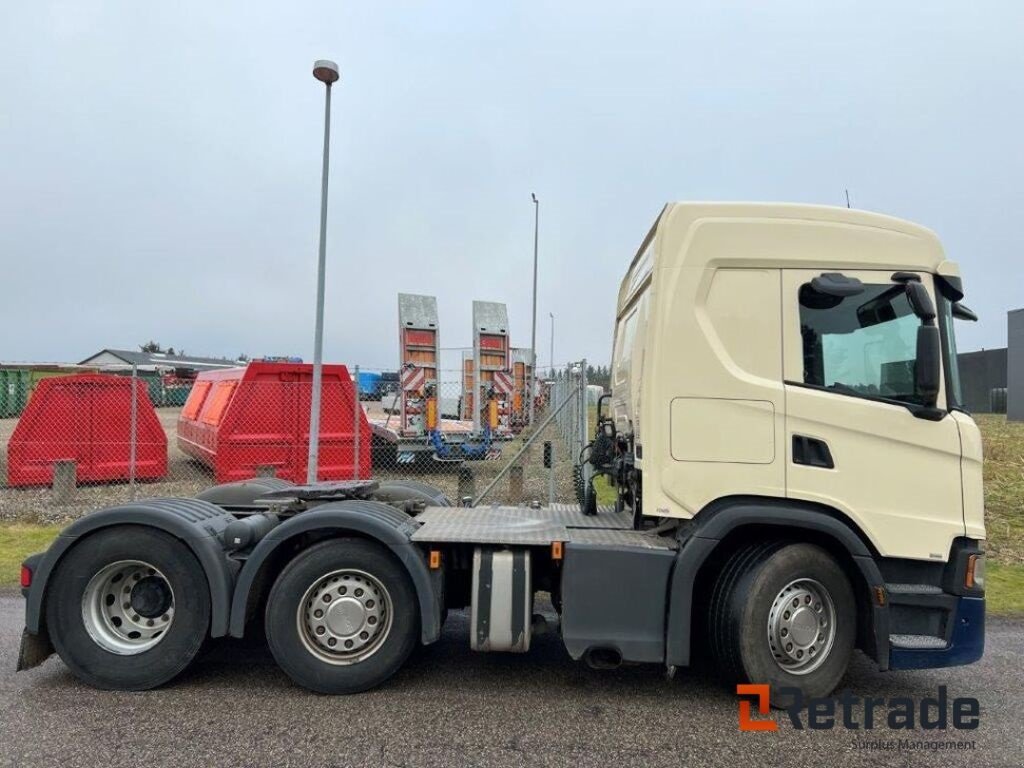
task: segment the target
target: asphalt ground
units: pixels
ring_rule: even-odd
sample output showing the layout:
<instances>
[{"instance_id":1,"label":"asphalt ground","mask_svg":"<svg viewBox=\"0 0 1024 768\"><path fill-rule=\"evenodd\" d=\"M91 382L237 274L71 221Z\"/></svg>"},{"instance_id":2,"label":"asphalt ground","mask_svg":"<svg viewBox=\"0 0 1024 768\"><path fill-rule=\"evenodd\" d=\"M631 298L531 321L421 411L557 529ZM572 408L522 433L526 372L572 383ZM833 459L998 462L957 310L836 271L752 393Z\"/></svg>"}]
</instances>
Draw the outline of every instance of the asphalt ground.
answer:
<instances>
[{"instance_id":1,"label":"asphalt ground","mask_svg":"<svg viewBox=\"0 0 1024 768\"><path fill-rule=\"evenodd\" d=\"M9 591L0 596L0 766L86 766L564 766L772 766L923 765L1018 766L1024 764L1024 734L1019 703L1024 693L1024 621L990 620L986 656L976 665L945 670L881 673L858 655L842 685L861 696L935 696L939 685L947 685L949 697L972 696L981 702L980 724L976 730L890 730L883 721L872 730L797 731L784 713L775 713L776 732L739 732L737 697L705 670L683 670L671 682L657 666L638 666L600 672L571 661L554 633L537 637L526 655L478 654L468 650L468 614L452 613L439 643L418 650L403 670L381 689L350 697L321 697L292 685L260 642L216 641L182 677L162 689L140 693L102 692L79 683L56 657L30 672L14 673L23 616L23 600ZM881 742L887 749L857 747L860 740ZM973 750L950 749L948 742L973 743Z\"/></svg>"}]
</instances>

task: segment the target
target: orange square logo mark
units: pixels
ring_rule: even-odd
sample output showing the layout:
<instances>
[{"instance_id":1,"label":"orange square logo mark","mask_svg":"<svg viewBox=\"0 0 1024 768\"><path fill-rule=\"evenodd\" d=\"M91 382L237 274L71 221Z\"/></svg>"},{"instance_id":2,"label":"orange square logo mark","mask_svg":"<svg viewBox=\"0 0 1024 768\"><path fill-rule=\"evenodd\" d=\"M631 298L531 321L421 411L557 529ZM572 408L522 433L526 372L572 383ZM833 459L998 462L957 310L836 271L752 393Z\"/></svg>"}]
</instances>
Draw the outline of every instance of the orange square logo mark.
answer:
<instances>
[{"instance_id":1,"label":"orange square logo mark","mask_svg":"<svg viewBox=\"0 0 1024 768\"><path fill-rule=\"evenodd\" d=\"M776 731L779 725L773 720L752 720L751 715L751 701L741 698L739 702L739 730L744 731ZM757 696L759 714L765 715L769 713L770 686L766 684L738 684L736 688L737 696Z\"/></svg>"}]
</instances>

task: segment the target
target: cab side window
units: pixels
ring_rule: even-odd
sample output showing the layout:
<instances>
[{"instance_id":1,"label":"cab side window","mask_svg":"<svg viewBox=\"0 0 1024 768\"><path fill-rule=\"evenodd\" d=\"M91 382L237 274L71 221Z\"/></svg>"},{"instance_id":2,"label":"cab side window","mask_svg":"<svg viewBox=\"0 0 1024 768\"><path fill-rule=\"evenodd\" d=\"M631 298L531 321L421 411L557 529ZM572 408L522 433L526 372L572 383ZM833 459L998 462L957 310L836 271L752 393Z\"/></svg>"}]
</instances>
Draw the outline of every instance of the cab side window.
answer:
<instances>
[{"instance_id":1,"label":"cab side window","mask_svg":"<svg viewBox=\"0 0 1024 768\"><path fill-rule=\"evenodd\" d=\"M844 394L892 400L903 403L922 404L923 400L915 391L916 335L920 322L912 309L903 286L890 283L882 285L866 284L864 292L852 297L837 297L820 293L808 283L802 286L799 293L801 331L803 354L803 379L805 384Z\"/></svg>"}]
</instances>

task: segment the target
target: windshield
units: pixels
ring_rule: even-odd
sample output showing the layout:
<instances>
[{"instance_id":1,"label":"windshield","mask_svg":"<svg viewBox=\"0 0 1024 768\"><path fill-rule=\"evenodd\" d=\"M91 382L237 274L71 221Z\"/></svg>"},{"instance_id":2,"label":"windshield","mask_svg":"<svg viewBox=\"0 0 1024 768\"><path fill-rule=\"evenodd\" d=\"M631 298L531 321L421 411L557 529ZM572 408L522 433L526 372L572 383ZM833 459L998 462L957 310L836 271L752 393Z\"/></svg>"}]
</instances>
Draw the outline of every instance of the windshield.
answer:
<instances>
[{"instance_id":1,"label":"windshield","mask_svg":"<svg viewBox=\"0 0 1024 768\"><path fill-rule=\"evenodd\" d=\"M954 304L943 296L940 290L937 297L940 331L943 343L943 362L946 373L946 395L948 408L963 408L963 401L952 309Z\"/></svg>"}]
</instances>

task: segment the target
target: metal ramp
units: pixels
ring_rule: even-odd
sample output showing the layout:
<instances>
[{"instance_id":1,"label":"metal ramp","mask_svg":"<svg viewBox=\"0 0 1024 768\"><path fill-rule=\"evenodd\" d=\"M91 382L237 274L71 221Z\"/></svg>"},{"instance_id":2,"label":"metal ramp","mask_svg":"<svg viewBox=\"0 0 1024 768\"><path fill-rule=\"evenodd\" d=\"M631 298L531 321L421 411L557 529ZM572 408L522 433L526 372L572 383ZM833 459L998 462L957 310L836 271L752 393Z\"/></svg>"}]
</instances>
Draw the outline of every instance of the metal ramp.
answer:
<instances>
[{"instance_id":1,"label":"metal ramp","mask_svg":"<svg viewBox=\"0 0 1024 768\"><path fill-rule=\"evenodd\" d=\"M472 368L469 391L466 392L465 399L470 410L475 432L483 432L485 426L492 430L508 432L511 426L511 404L514 382L511 370L511 354L507 306L501 303L481 301L473 301L473 351Z\"/></svg>"},{"instance_id":2,"label":"metal ramp","mask_svg":"<svg viewBox=\"0 0 1024 768\"><path fill-rule=\"evenodd\" d=\"M424 435L426 430L426 404L429 397L437 395L440 360L438 312L436 297L430 296L398 293L400 347L399 432L403 435Z\"/></svg>"},{"instance_id":3,"label":"metal ramp","mask_svg":"<svg viewBox=\"0 0 1024 768\"><path fill-rule=\"evenodd\" d=\"M534 381L534 367L531 361L531 354L529 348L511 348L511 370L513 374L514 388L511 400L511 417L513 431L517 432L529 424L530 409L529 404Z\"/></svg>"}]
</instances>

